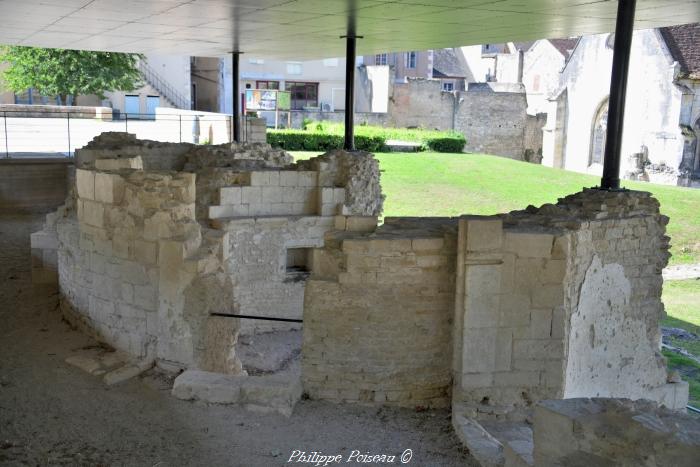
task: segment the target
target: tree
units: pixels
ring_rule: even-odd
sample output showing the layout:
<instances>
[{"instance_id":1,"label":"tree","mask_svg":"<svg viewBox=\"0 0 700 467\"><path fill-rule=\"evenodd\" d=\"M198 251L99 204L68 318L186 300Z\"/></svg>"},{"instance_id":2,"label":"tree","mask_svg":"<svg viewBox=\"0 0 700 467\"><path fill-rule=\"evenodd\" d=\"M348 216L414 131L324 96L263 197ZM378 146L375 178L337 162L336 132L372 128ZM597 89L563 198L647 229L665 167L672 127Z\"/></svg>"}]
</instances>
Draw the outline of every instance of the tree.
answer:
<instances>
[{"instance_id":1,"label":"tree","mask_svg":"<svg viewBox=\"0 0 700 467\"><path fill-rule=\"evenodd\" d=\"M143 55L122 53L39 48L16 46L5 46L0 48L0 63L5 62L9 64L8 68L1 74L6 88L15 92L23 92L31 87L43 96L59 96L62 103L66 104L68 95L73 97L72 103L75 104L77 96L93 94L104 100L104 91L129 91L141 87L141 74L137 67L138 60L143 58Z\"/></svg>"}]
</instances>

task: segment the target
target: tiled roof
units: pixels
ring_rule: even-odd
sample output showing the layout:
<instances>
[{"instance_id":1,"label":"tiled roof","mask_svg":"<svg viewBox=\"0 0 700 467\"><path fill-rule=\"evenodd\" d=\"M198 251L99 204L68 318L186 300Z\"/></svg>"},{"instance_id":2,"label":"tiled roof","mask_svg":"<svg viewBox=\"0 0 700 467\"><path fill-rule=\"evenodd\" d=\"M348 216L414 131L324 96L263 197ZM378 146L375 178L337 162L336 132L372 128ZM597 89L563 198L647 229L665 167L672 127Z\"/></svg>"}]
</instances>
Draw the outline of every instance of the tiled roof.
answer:
<instances>
[{"instance_id":1,"label":"tiled roof","mask_svg":"<svg viewBox=\"0 0 700 467\"><path fill-rule=\"evenodd\" d=\"M684 25L660 28L660 32L666 43L673 57L679 64L681 68L681 76L693 79L700 79L700 24L698 23Z\"/></svg>"},{"instance_id":2,"label":"tiled roof","mask_svg":"<svg viewBox=\"0 0 700 467\"><path fill-rule=\"evenodd\" d=\"M549 39L549 42L563 55L565 59L569 58L571 53L576 45L579 39L577 36L576 38L554 39Z\"/></svg>"}]
</instances>

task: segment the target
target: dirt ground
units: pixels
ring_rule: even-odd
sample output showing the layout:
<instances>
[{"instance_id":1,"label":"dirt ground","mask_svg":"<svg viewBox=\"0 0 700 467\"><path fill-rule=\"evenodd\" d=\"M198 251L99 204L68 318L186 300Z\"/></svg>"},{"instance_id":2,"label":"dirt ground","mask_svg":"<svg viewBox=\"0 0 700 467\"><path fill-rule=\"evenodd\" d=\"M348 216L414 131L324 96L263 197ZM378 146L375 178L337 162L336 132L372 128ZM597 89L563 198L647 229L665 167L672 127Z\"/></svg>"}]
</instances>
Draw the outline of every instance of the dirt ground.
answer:
<instances>
[{"instance_id":1,"label":"dirt ground","mask_svg":"<svg viewBox=\"0 0 700 467\"><path fill-rule=\"evenodd\" d=\"M314 401L300 401L291 418L252 413L236 407L210 405L180 401L170 396L168 381L155 375L138 378L113 387L106 387L101 380L63 362L71 350L95 344L62 322L56 308L58 297L50 288L32 286L30 278L29 233L40 229L44 216L0 213L0 465L229 466L268 466L285 465L293 450L343 455L343 464L353 450L375 454L399 455L409 448L413 453L410 466L462 466L473 464L452 431L448 411L417 411L330 404Z\"/></svg>"}]
</instances>

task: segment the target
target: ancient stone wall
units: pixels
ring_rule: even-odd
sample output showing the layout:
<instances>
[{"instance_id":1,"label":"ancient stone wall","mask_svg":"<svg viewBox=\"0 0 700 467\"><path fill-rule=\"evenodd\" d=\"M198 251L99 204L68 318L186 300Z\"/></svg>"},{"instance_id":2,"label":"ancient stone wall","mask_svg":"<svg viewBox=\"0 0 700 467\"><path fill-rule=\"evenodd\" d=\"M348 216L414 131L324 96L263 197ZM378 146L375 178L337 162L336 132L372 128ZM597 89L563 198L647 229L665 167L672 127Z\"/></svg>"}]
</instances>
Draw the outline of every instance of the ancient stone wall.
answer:
<instances>
[{"instance_id":1,"label":"ancient stone wall","mask_svg":"<svg viewBox=\"0 0 700 467\"><path fill-rule=\"evenodd\" d=\"M659 352L659 321L662 317L661 272L668 258L668 239L664 234L667 219L659 214L658 202L645 193L586 190L549 205L492 217L464 216L457 222L447 219L394 219L372 234L337 232L326 237L326 246L314 253L314 272L305 296L304 385L311 396L336 400L357 400L357 387L363 389L361 400L411 405L419 400L436 404L447 392L426 396L444 382L442 370L453 368L453 407L471 417L524 419L537 400L598 395L652 399L672 408L683 408L687 402L687 384L667 382L665 362ZM453 309L452 344L437 344L444 341L445 311ZM421 378L404 379L408 367L417 375L430 374L429 383ZM453 361L437 356L452 347ZM419 252L415 245L432 246L433 251ZM434 326L428 329L421 327L427 315ZM411 352L406 353L406 335L411 336ZM388 382L373 375L395 374ZM432 307L424 309L426 296Z\"/></svg>"},{"instance_id":2,"label":"ancient stone wall","mask_svg":"<svg viewBox=\"0 0 700 467\"><path fill-rule=\"evenodd\" d=\"M315 250L313 273L306 290L304 311L303 376L304 389L311 397L337 401L366 402L404 406L449 406L451 386L451 321L454 290L455 221L445 219L431 220L421 219L386 219L385 224L374 234L365 234L361 231L374 230L374 223L349 216L339 224L337 230L326 237L326 248Z\"/></svg>"},{"instance_id":3,"label":"ancient stone wall","mask_svg":"<svg viewBox=\"0 0 700 467\"><path fill-rule=\"evenodd\" d=\"M69 320L112 346L142 360L161 360L179 365L215 368L223 372L239 372L240 366L232 356L232 342L211 342L204 337L211 330L209 303L205 300L191 300L197 290L187 289L196 276L209 286L210 296L224 296L229 284L217 270L225 256L224 246L225 236L203 230L194 218L195 178L192 173L146 172L138 170L104 171L77 169L74 205L65 206L55 224L58 243L58 263L62 310ZM228 328L235 339L233 321L217 325L218 329Z\"/></svg>"},{"instance_id":4,"label":"ancient stone wall","mask_svg":"<svg viewBox=\"0 0 700 467\"><path fill-rule=\"evenodd\" d=\"M525 133L527 118L527 104L526 95L522 86L505 89L497 88L490 83L472 83L467 91L459 94L462 101L457 108L455 116L455 128L464 134L467 141L466 150L470 152L477 152L504 156L518 160L524 160L526 149L532 149L525 146Z\"/></svg>"},{"instance_id":5,"label":"ancient stone wall","mask_svg":"<svg viewBox=\"0 0 700 467\"><path fill-rule=\"evenodd\" d=\"M334 228L337 215L367 215L374 224L382 208L378 163L370 154L335 151L294 166L291 156L266 144L203 146L146 143L124 134L108 134L97 138L88 148L77 151L83 168L77 170L76 187L63 208L48 218L44 230L33 235L36 279L52 281L58 268L63 308L72 321L111 345L141 359L154 359L179 366L234 373L241 369L232 349L239 333L293 328L299 325L275 325L268 321L246 320L209 316L216 313L293 318L302 318L304 285L311 266L313 248L323 246L324 234ZM186 171L149 170L148 166L175 165Z\"/></svg>"},{"instance_id":6,"label":"ancient stone wall","mask_svg":"<svg viewBox=\"0 0 700 467\"><path fill-rule=\"evenodd\" d=\"M659 203L647 193L633 192L618 194L589 190L583 194L568 196L561 203L583 220L573 239L566 296L570 315L568 342L568 362L565 379L564 397L610 397L647 398L659 401L670 407L684 407L687 402L687 389L683 383L666 384L667 374L665 359L659 353L660 332L659 323L664 316L661 294L663 281L661 272L668 262L668 237L664 235L668 218L659 214Z\"/></svg>"},{"instance_id":7,"label":"ancient stone wall","mask_svg":"<svg viewBox=\"0 0 700 467\"><path fill-rule=\"evenodd\" d=\"M225 265L233 282L236 310L247 315L302 319L305 279L311 270L312 249L324 246L324 234L335 228L335 216L368 216L376 224L376 217L381 213L383 200L379 183L379 169L376 160L368 153L347 153L343 151L332 151L327 154L283 169L256 170L245 172L228 172L230 183L225 185L208 182L207 173L201 180L207 187L218 186L209 198L216 199L208 208L208 218L212 226L229 233L231 255ZM241 332L246 333L293 328L299 325L282 325L268 321L242 321Z\"/></svg>"},{"instance_id":8,"label":"ancient stone wall","mask_svg":"<svg viewBox=\"0 0 700 467\"><path fill-rule=\"evenodd\" d=\"M459 252L457 258L457 291L455 299L454 370L454 401L464 407L472 417L503 415L527 406L537 400L559 397L562 391L565 362L565 329L566 311L563 307L568 239L564 232L553 229L532 228L516 225L504 226L501 217L464 216L459 222Z\"/></svg>"}]
</instances>

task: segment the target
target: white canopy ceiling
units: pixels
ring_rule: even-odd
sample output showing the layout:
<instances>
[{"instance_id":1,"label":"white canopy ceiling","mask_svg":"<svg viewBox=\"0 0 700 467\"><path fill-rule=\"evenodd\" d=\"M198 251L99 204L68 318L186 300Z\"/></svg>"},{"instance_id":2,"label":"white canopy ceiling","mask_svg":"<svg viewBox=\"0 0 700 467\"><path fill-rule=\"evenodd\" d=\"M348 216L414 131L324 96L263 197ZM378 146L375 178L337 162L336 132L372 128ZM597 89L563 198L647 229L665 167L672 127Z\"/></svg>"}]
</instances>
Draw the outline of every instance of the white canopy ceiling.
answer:
<instances>
[{"instance_id":1,"label":"white canopy ceiling","mask_svg":"<svg viewBox=\"0 0 700 467\"><path fill-rule=\"evenodd\" d=\"M345 44L339 37L347 32L348 17L355 15L358 34L365 37L357 43L358 54L412 50L549 38L614 31L617 3L613 0L233 0L0 0L0 43L45 47L205 56L219 56L236 49L256 57L300 60L343 56ZM648 28L700 21L700 0L638 0L635 28Z\"/></svg>"}]
</instances>

